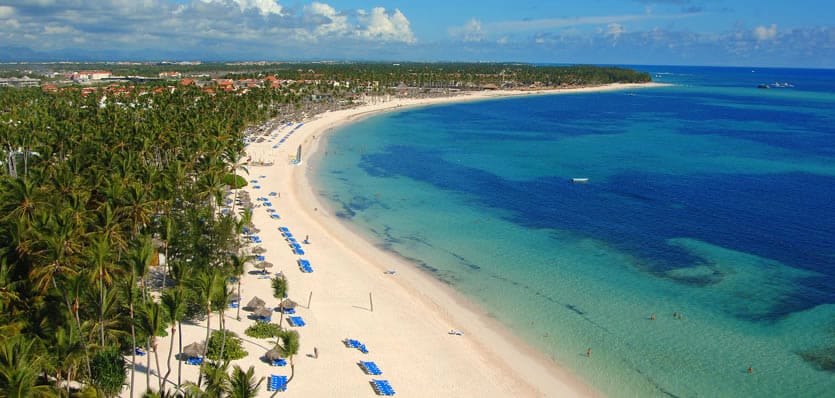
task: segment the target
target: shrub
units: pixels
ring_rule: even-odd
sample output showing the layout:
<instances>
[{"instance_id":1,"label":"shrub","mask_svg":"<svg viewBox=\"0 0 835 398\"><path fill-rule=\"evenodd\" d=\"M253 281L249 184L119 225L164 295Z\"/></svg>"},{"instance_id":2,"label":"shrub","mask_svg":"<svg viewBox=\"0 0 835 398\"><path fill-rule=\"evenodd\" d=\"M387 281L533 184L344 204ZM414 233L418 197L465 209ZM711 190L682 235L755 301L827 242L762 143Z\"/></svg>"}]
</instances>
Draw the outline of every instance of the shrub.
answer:
<instances>
[{"instance_id":1,"label":"shrub","mask_svg":"<svg viewBox=\"0 0 835 398\"><path fill-rule=\"evenodd\" d=\"M92 382L96 386L108 397L113 397L118 395L126 378L126 367L124 359L116 346L110 346L96 353L91 359Z\"/></svg>"},{"instance_id":2,"label":"shrub","mask_svg":"<svg viewBox=\"0 0 835 398\"><path fill-rule=\"evenodd\" d=\"M280 326L277 324L266 322L256 322L245 330L245 335L255 338L259 338L263 339L268 338L272 338L278 335L281 330Z\"/></svg>"},{"instance_id":3,"label":"shrub","mask_svg":"<svg viewBox=\"0 0 835 398\"><path fill-rule=\"evenodd\" d=\"M235 333L230 331L226 331L226 342L223 354L223 360L237 360L245 357L249 354L243 349L241 341ZM210 338L207 355L208 358L214 360L220 360L220 354L223 338L223 331L213 331Z\"/></svg>"},{"instance_id":4,"label":"shrub","mask_svg":"<svg viewBox=\"0 0 835 398\"><path fill-rule=\"evenodd\" d=\"M223 177L223 183L229 186L234 189L239 189L244 187L248 185L247 180L242 176L238 175L236 176L232 174L228 174ZM233 186L233 181L237 182L236 186Z\"/></svg>"}]
</instances>

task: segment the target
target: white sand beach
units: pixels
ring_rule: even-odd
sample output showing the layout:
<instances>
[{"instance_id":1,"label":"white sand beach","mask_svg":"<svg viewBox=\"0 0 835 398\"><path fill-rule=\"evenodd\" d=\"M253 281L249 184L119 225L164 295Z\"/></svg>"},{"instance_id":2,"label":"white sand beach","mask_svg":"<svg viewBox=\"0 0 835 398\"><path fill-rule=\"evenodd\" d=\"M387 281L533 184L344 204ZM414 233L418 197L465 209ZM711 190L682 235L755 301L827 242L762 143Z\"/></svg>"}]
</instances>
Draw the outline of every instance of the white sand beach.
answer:
<instances>
[{"instance_id":1,"label":"white sand beach","mask_svg":"<svg viewBox=\"0 0 835 398\"><path fill-rule=\"evenodd\" d=\"M305 161L318 150L323 137L340 125L380 112L447 102L480 100L502 96L631 89L655 84L620 84L567 90L535 91L484 91L443 98L400 99L317 115L306 121L276 149L272 147L295 126L286 126L270 134L276 138L246 147L253 160L272 161L272 166L249 166L247 180L258 180L245 188L253 198L268 197L280 219L271 218L264 205L254 208L253 223L260 229L266 260L276 265L268 271L285 273L289 284L289 297L300 304L295 313L303 318L307 325L293 328L300 332L301 348L295 360L295 377L280 397L375 397L371 379L387 379L399 397L536 397L597 396L596 392L552 360L530 348L453 290L395 255L378 248L350 230L320 200L309 182L309 163L293 164L289 161L300 144ZM290 375L290 366L274 367L262 360L264 353L274 345L272 341L249 338L243 331L255 321L247 318L250 313L241 309L241 320L235 320L236 308L226 311L226 327L243 338L248 357L231 363L245 369L254 365L256 376ZM256 295L274 308L280 301L272 296L270 281L248 271L243 278L241 303L245 304ZM137 371L134 396L138 397L146 390L144 368L149 357L152 370L151 387L157 389L157 371L152 354L137 358L143 371ZM301 241L308 235L311 243L302 245L306 255L296 256L277 229L284 225ZM205 324L184 324L183 345L205 340ZM170 337L157 339L161 374L165 374ZM357 362L374 361L383 373L378 376L366 375ZM198 366L183 364L183 381L197 381ZM365 354L342 343L346 337L364 342L369 352ZM301 273L297 261L300 257L310 261L314 273ZM177 360L172 361L169 389L177 377ZM265 379L259 396L270 396ZM217 314L212 315L212 328L218 328ZM277 312L271 322L280 321ZM315 348L319 358L312 357Z\"/></svg>"}]
</instances>

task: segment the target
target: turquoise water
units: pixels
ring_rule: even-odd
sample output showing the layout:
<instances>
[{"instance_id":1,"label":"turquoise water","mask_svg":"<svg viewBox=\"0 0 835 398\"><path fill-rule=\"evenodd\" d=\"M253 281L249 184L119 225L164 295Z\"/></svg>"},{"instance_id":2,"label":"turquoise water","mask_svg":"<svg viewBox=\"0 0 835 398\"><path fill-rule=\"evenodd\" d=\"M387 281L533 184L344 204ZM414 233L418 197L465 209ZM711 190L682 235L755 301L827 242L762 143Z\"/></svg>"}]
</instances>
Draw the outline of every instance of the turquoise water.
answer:
<instances>
[{"instance_id":1,"label":"turquoise water","mask_svg":"<svg viewBox=\"0 0 835 398\"><path fill-rule=\"evenodd\" d=\"M519 98L423 108L378 116L344 128L331 136L316 168L317 187L339 214L375 241L405 257L474 300L523 339L609 396L753 396L818 397L835 391L835 139L835 71L820 71L645 67L658 79L676 86L620 92ZM795 88L760 90L757 83L792 81ZM570 177L589 177L589 184L571 184Z\"/></svg>"}]
</instances>

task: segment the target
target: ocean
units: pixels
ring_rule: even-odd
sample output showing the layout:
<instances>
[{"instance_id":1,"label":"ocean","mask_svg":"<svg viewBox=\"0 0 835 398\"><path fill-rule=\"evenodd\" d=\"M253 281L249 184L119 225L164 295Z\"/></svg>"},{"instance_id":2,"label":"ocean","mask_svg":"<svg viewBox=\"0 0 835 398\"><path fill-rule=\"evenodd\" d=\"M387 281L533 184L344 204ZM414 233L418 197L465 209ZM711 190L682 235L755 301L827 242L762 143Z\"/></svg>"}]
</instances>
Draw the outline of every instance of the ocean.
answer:
<instances>
[{"instance_id":1,"label":"ocean","mask_svg":"<svg viewBox=\"0 0 835 398\"><path fill-rule=\"evenodd\" d=\"M635 66L670 86L613 92L535 96L425 107L380 115L342 128L327 138L327 147L314 162L316 189L346 222L467 296L529 344L567 368L603 394L612 397L822 397L835 392L835 70ZM572 183L572 178L588 178L587 184Z\"/></svg>"}]
</instances>

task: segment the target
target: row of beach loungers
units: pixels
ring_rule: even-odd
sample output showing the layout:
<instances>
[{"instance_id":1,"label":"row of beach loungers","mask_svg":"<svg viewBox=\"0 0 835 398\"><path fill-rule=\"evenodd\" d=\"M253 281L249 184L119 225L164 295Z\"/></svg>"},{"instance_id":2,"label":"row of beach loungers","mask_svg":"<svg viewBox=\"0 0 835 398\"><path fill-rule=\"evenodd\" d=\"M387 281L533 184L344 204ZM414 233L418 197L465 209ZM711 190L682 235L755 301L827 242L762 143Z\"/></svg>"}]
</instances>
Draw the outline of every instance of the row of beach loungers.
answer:
<instances>
[{"instance_id":1,"label":"row of beach loungers","mask_svg":"<svg viewBox=\"0 0 835 398\"><path fill-rule=\"evenodd\" d=\"M350 348L354 348L358 349L362 353L366 354L370 351L368 351L366 346L359 341L354 339L347 339L345 340L344 341L345 345Z\"/></svg>"},{"instance_id":2,"label":"row of beach loungers","mask_svg":"<svg viewBox=\"0 0 835 398\"><path fill-rule=\"evenodd\" d=\"M303 126L303 123L300 123L290 131L288 132L280 139L278 143L271 148L275 149L279 148L280 144L284 143L297 129ZM292 123L288 123L288 125L292 125ZM272 137L275 138L275 136Z\"/></svg>"},{"instance_id":3,"label":"row of beach loungers","mask_svg":"<svg viewBox=\"0 0 835 398\"><path fill-rule=\"evenodd\" d=\"M372 387L377 395L384 395L386 396L395 395L395 391L388 381L389 380L373 379L370 381ZM362 369L365 374L369 375L378 376L383 374L383 372L375 362L371 361L359 361L358 366ZM366 354L369 352L366 346L358 340L354 339L346 339L342 342L349 348L355 348Z\"/></svg>"},{"instance_id":4,"label":"row of beach loungers","mask_svg":"<svg viewBox=\"0 0 835 398\"><path fill-rule=\"evenodd\" d=\"M313 270L309 261L305 259L299 259L298 262L300 269L305 273L311 273L314 271Z\"/></svg>"},{"instance_id":5,"label":"row of beach loungers","mask_svg":"<svg viewBox=\"0 0 835 398\"><path fill-rule=\"evenodd\" d=\"M286 391L288 377L286 376L275 375L271 375L268 382L267 389L269 391Z\"/></svg>"},{"instance_id":6,"label":"row of beach loungers","mask_svg":"<svg viewBox=\"0 0 835 398\"><path fill-rule=\"evenodd\" d=\"M374 390L378 395L383 395L388 396L395 395L395 391L387 380L372 379L371 383Z\"/></svg>"}]
</instances>

